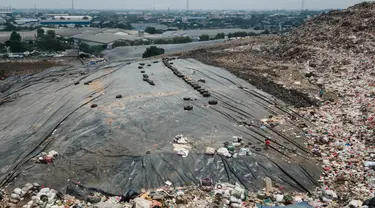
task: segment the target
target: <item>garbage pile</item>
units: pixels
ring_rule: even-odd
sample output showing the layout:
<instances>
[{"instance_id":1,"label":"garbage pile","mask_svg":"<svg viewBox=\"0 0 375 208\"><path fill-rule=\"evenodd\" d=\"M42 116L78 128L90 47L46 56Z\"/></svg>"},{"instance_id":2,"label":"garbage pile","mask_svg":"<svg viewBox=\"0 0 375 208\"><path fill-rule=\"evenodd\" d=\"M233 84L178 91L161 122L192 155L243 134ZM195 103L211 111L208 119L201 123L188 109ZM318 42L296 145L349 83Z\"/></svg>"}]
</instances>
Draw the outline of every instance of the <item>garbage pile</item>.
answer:
<instances>
[{"instance_id":1,"label":"garbage pile","mask_svg":"<svg viewBox=\"0 0 375 208\"><path fill-rule=\"evenodd\" d=\"M54 160L58 157L59 153L57 151L53 150L49 151L48 153L44 152L40 153L38 157L36 158L35 159L37 163L46 163L48 164L53 163Z\"/></svg>"},{"instance_id":2,"label":"garbage pile","mask_svg":"<svg viewBox=\"0 0 375 208\"><path fill-rule=\"evenodd\" d=\"M363 201L374 196L375 175L374 166L375 157L374 144L374 133L373 128L375 112L374 98L371 94L375 80L372 75L375 71L375 69L368 67L368 64L374 64L373 59L362 55L351 56L351 64L344 67L340 73L322 72L320 80L325 88L335 92L340 96L337 100L331 101L322 99L322 105L318 108L305 109L301 112L315 124L314 128L305 128L306 135L309 139L307 143L313 154L321 160L324 173L321 177L320 182L325 189L337 191L337 196L329 197L325 197L324 190L321 194L324 201L332 201L337 200L344 204L348 203L352 200L358 200Z\"/></svg>"},{"instance_id":3,"label":"garbage pile","mask_svg":"<svg viewBox=\"0 0 375 208\"><path fill-rule=\"evenodd\" d=\"M21 188L15 188L11 194L5 196L2 200L4 207L15 207L30 208L34 207L53 208L65 208L69 207L80 208L86 207L101 208L118 208L122 207L129 208L151 208L172 207L191 208L202 207L230 207L234 208L245 207L251 208L269 206L285 206L292 205L303 208L313 208L309 204L315 204L314 200L305 194L297 193L287 193L283 192L283 188L272 183L270 178L264 178L264 191L260 191L255 193L250 193L238 183L227 183L215 182L209 178L201 178L199 186L174 187L171 182L166 181L165 186L160 188L147 190L146 189L136 190L128 190L125 194L117 196L108 196L98 192L94 192L83 199L78 199L69 195L64 195L60 192L56 190L41 186L35 183L33 184L29 183Z\"/></svg>"},{"instance_id":4,"label":"garbage pile","mask_svg":"<svg viewBox=\"0 0 375 208\"><path fill-rule=\"evenodd\" d=\"M304 26L296 29L289 35L285 36L281 42L282 47L279 47L275 50L284 58L289 58L293 59L298 56L300 58L304 59L313 57L323 49L335 50L338 53L348 50L354 53L369 53L373 52L375 16L375 3L364 2L342 10L333 10L308 20ZM316 65L313 61L311 64Z\"/></svg>"}]
</instances>

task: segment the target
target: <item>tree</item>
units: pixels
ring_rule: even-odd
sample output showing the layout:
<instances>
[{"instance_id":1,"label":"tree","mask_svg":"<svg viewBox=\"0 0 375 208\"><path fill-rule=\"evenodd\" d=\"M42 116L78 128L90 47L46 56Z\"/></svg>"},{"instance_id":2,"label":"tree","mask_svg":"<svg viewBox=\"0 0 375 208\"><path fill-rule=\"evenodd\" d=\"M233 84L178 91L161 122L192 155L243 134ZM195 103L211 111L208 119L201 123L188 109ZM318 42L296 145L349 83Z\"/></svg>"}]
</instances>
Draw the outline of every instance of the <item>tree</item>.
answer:
<instances>
[{"instance_id":1,"label":"tree","mask_svg":"<svg viewBox=\"0 0 375 208\"><path fill-rule=\"evenodd\" d=\"M148 47L145 52L144 52L142 57L144 58L160 55L165 53L165 50L163 48L159 48L155 46L150 46L152 47Z\"/></svg>"},{"instance_id":2,"label":"tree","mask_svg":"<svg viewBox=\"0 0 375 208\"><path fill-rule=\"evenodd\" d=\"M74 40L73 38L68 38L67 41L68 44L73 45L75 41Z\"/></svg>"},{"instance_id":3,"label":"tree","mask_svg":"<svg viewBox=\"0 0 375 208\"><path fill-rule=\"evenodd\" d=\"M90 46L88 44L84 43L80 43L79 48L80 51L87 53L89 53L89 50Z\"/></svg>"},{"instance_id":4,"label":"tree","mask_svg":"<svg viewBox=\"0 0 375 208\"><path fill-rule=\"evenodd\" d=\"M46 51L63 51L63 50L71 48L68 44L64 44L57 39L51 38L50 36L46 36L37 42L37 45L39 49Z\"/></svg>"},{"instance_id":5,"label":"tree","mask_svg":"<svg viewBox=\"0 0 375 208\"><path fill-rule=\"evenodd\" d=\"M209 35L203 34L199 37L200 42L201 41L208 41L209 39Z\"/></svg>"},{"instance_id":6,"label":"tree","mask_svg":"<svg viewBox=\"0 0 375 208\"><path fill-rule=\"evenodd\" d=\"M20 42L22 39L20 34L14 31L11 33L10 39L8 39L12 42Z\"/></svg>"},{"instance_id":7,"label":"tree","mask_svg":"<svg viewBox=\"0 0 375 208\"><path fill-rule=\"evenodd\" d=\"M131 30L132 28L131 24L129 23L124 23L122 22L115 25L116 28L125 29Z\"/></svg>"},{"instance_id":8,"label":"tree","mask_svg":"<svg viewBox=\"0 0 375 208\"><path fill-rule=\"evenodd\" d=\"M14 31L11 34L9 41L9 42L5 43L10 47L11 52L22 52L26 51L26 49L24 45L21 41L22 39L21 35Z\"/></svg>"},{"instance_id":9,"label":"tree","mask_svg":"<svg viewBox=\"0 0 375 208\"><path fill-rule=\"evenodd\" d=\"M214 39L224 39L225 38L225 34L223 33L218 33L215 37Z\"/></svg>"},{"instance_id":10,"label":"tree","mask_svg":"<svg viewBox=\"0 0 375 208\"><path fill-rule=\"evenodd\" d=\"M41 28L40 27L37 31L37 35L39 38L43 37L45 31Z\"/></svg>"},{"instance_id":11,"label":"tree","mask_svg":"<svg viewBox=\"0 0 375 208\"><path fill-rule=\"evenodd\" d=\"M184 37L176 37L172 38L172 44L183 43L193 42L192 41L192 39L188 36Z\"/></svg>"},{"instance_id":12,"label":"tree","mask_svg":"<svg viewBox=\"0 0 375 208\"><path fill-rule=\"evenodd\" d=\"M100 54L104 49L105 51L105 45L91 46L85 43L80 43L79 47L80 51L91 54L95 54L96 55Z\"/></svg>"},{"instance_id":13,"label":"tree","mask_svg":"<svg viewBox=\"0 0 375 208\"><path fill-rule=\"evenodd\" d=\"M152 34L156 34L157 32L157 30L153 27L147 27L145 30L146 33Z\"/></svg>"},{"instance_id":14,"label":"tree","mask_svg":"<svg viewBox=\"0 0 375 208\"><path fill-rule=\"evenodd\" d=\"M270 31L268 30L266 30L261 33L262 34L270 34Z\"/></svg>"},{"instance_id":15,"label":"tree","mask_svg":"<svg viewBox=\"0 0 375 208\"><path fill-rule=\"evenodd\" d=\"M54 30L48 30L47 32L47 36L52 37L50 38L55 38L56 35Z\"/></svg>"}]
</instances>

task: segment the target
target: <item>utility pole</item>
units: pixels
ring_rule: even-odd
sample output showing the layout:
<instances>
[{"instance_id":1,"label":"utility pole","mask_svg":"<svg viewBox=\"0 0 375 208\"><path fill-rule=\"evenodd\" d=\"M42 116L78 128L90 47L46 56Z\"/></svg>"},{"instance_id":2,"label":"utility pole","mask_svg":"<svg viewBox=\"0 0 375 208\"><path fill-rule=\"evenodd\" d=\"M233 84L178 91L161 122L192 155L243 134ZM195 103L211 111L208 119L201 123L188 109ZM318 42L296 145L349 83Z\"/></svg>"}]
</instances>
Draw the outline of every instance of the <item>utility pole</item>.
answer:
<instances>
[{"instance_id":1,"label":"utility pole","mask_svg":"<svg viewBox=\"0 0 375 208\"><path fill-rule=\"evenodd\" d=\"M74 12L74 0L72 0L72 15Z\"/></svg>"},{"instance_id":2,"label":"utility pole","mask_svg":"<svg viewBox=\"0 0 375 208\"><path fill-rule=\"evenodd\" d=\"M187 0L186 5L186 12L190 11L189 10L189 0Z\"/></svg>"},{"instance_id":3,"label":"utility pole","mask_svg":"<svg viewBox=\"0 0 375 208\"><path fill-rule=\"evenodd\" d=\"M34 13L35 19L37 15L36 8L36 4L34 4Z\"/></svg>"}]
</instances>

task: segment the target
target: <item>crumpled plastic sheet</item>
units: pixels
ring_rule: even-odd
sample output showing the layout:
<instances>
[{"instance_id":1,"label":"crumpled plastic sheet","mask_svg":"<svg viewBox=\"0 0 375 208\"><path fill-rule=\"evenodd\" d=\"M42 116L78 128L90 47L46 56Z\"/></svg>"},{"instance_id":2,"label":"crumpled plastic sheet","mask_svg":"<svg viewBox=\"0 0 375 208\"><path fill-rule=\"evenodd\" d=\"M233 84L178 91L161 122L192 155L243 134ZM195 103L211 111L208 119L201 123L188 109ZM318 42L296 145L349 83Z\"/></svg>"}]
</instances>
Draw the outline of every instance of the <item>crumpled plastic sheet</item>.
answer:
<instances>
[{"instance_id":1,"label":"crumpled plastic sheet","mask_svg":"<svg viewBox=\"0 0 375 208\"><path fill-rule=\"evenodd\" d=\"M205 65L194 60L174 60L174 64L181 72L195 80L204 78L207 83L199 83L210 91L211 97L207 99L175 75L159 60L159 64L148 61L152 65L143 67L150 79L155 82L155 87L143 81L137 64L114 63L102 66L53 68L44 72L20 77L13 77L0 84L0 99L4 101L0 106L0 184L22 185L27 182L34 182L66 192L76 187L98 190L113 194L121 194L130 189L161 187L168 180L176 186L194 184L199 184L200 178L207 177L211 178L216 182L239 182L250 190L258 190L263 188L263 177L269 177L287 190L310 191L316 186L321 170L311 158L303 144L305 139L303 131L290 120L272 129L261 129L260 119L283 113L298 116L281 102L222 69ZM235 158L203 155L206 147L221 148L226 141L231 141L233 136L242 136L246 144L250 142L252 147L263 148L259 152L250 148L252 155ZM192 147L187 158L180 157L173 150L173 137L178 134L182 134L188 138ZM56 150L60 156L51 164L36 164L33 160L41 151ZM263 150L264 141L268 137L274 139L270 150ZM184 111L184 107L187 103L195 108L190 111ZM210 99L218 100L218 105L207 105ZM295 147L300 155L281 150L290 150ZM198 99L193 101L184 101L182 97L190 97ZM244 120L253 125L241 125ZM118 94L122 95L122 99L115 99ZM91 108L91 104L97 104L97 108ZM83 83L91 81L87 86Z\"/></svg>"}]
</instances>

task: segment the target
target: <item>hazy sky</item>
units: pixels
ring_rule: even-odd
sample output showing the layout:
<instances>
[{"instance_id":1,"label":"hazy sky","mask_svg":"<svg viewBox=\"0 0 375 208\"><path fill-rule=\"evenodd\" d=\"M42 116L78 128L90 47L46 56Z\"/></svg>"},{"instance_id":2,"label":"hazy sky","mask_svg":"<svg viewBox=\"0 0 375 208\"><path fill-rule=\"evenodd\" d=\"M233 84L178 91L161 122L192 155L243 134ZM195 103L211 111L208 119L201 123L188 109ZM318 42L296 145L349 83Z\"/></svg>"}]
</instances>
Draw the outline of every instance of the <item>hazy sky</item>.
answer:
<instances>
[{"instance_id":1,"label":"hazy sky","mask_svg":"<svg viewBox=\"0 0 375 208\"><path fill-rule=\"evenodd\" d=\"M263 9L301 9L302 0L189 0L190 4L190 9L254 9L258 10ZM169 7L172 9L186 9L186 0L74 0L75 8L90 9L166 9ZM38 8L71 8L71 0L0 0L0 6L11 6L15 8L33 8L35 3ZM305 0L305 8L312 9L341 8L345 8L360 2L362 0Z\"/></svg>"}]
</instances>

